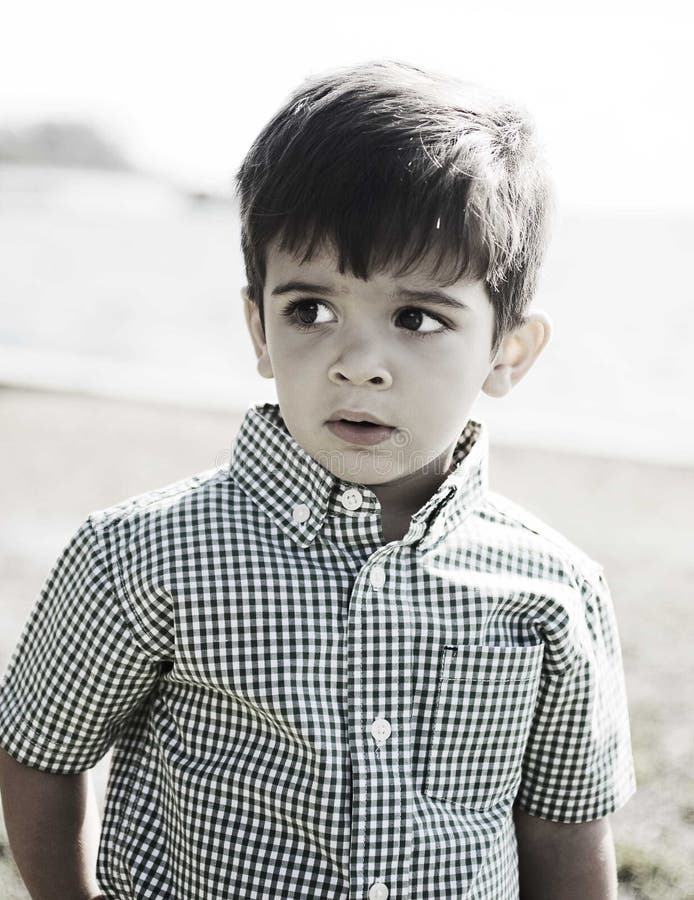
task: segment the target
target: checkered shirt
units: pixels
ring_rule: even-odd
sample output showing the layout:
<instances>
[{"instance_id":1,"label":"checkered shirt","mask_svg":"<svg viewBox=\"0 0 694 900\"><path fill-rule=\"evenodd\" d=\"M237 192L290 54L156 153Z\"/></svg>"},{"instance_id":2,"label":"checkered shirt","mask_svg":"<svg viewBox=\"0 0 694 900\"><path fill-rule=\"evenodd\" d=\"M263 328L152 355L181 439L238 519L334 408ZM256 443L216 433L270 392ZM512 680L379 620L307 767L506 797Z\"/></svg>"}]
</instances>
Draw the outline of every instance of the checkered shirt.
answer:
<instances>
[{"instance_id":1,"label":"checkered shirt","mask_svg":"<svg viewBox=\"0 0 694 900\"><path fill-rule=\"evenodd\" d=\"M470 420L459 437L449 475L413 517L405 538L383 543L378 497L368 487L341 480L307 454L287 431L276 403L249 407L233 445L230 463L90 514L64 548L47 578L12 659L0 693L0 745L19 762L50 773L87 771L113 747L97 874L102 891L113 900L242 900L320 898L327 900L511 900L518 897L518 861L511 806L546 819L574 824L605 816L626 802L635 789L621 655L611 599L600 567L554 531L487 487L487 438L484 426Z\"/></svg>"}]
</instances>

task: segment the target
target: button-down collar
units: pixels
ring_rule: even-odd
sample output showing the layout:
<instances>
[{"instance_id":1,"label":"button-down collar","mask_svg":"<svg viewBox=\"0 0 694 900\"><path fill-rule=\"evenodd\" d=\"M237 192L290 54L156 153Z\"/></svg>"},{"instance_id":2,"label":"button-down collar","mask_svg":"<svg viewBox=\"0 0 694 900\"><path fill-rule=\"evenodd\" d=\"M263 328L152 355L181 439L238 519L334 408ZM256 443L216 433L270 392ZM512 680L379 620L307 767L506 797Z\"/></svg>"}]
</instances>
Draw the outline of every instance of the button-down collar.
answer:
<instances>
[{"instance_id":1,"label":"button-down collar","mask_svg":"<svg viewBox=\"0 0 694 900\"><path fill-rule=\"evenodd\" d=\"M369 487L341 479L311 457L290 434L281 415L279 404L267 403L251 406L247 411L234 442L229 470L231 476L246 494L250 496L279 528L302 547L306 547L315 539L328 515L357 516L379 513L381 509L377 496ZM448 474L440 486L414 515L404 542L419 540L425 545L441 538L457 527L485 493L488 485L488 443L486 429L482 423L469 420L458 438Z\"/></svg>"}]
</instances>

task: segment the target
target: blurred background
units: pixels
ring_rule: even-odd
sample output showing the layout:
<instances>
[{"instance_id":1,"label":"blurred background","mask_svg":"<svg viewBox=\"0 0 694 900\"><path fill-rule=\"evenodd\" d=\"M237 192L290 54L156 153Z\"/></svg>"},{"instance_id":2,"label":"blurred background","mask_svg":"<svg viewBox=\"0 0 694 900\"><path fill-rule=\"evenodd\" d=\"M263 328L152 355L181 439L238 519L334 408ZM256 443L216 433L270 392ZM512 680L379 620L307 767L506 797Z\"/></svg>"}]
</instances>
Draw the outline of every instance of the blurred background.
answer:
<instances>
[{"instance_id":1,"label":"blurred background","mask_svg":"<svg viewBox=\"0 0 694 900\"><path fill-rule=\"evenodd\" d=\"M507 399L481 401L475 413L489 423L492 442L492 487L527 506L606 565L622 634L639 792L614 818L622 898L694 898L694 809L692 709L691 509L694 504L693 291L689 270L694 233L694 187L691 175L691 20L684 3L588 2L568 13L544 3L389 2L258 4L64 1L60 6L28 0L4 11L0 42L0 399L2 619L0 668L4 668L49 568L67 539L89 512L224 462L248 404L276 400L273 382L258 377L238 291L245 284L232 177L256 133L303 78L328 68L386 56L486 84L522 103L535 117L557 185L557 218L536 304L554 321L553 339L536 366ZM0 895L23 898L4 835L0 834ZM102 807L108 758L93 773Z\"/></svg>"}]
</instances>

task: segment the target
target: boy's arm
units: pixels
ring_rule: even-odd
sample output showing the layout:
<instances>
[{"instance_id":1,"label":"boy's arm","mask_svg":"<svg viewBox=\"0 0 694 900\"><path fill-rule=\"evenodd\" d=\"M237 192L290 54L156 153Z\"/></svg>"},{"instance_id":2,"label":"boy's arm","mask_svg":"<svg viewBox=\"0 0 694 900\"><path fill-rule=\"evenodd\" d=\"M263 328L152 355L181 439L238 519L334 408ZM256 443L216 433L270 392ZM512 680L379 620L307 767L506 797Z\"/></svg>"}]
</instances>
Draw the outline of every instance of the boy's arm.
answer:
<instances>
[{"instance_id":1,"label":"boy's arm","mask_svg":"<svg viewBox=\"0 0 694 900\"><path fill-rule=\"evenodd\" d=\"M95 876L100 825L96 802L88 773L69 775L50 774L21 764L0 748L0 787L4 814L10 843L16 863L33 900L91 900L100 896Z\"/></svg>"},{"instance_id":2,"label":"boy's arm","mask_svg":"<svg viewBox=\"0 0 694 900\"><path fill-rule=\"evenodd\" d=\"M516 806L513 811L518 846L520 889L520 900L617 900L617 879L613 839L608 817L577 824L555 822L529 815Z\"/></svg>"}]
</instances>

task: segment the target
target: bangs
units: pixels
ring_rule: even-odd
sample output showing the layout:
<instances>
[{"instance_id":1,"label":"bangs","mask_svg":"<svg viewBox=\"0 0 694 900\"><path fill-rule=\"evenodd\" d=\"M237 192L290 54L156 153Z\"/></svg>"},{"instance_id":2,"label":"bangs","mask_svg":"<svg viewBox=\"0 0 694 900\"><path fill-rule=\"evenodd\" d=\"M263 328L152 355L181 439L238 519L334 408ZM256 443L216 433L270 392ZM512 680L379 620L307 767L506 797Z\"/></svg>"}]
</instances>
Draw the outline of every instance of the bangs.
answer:
<instances>
[{"instance_id":1,"label":"bangs","mask_svg":"<svg viewBox=\"0 0 694 900\"><path fill-rule=\"evenodd\" d=\"M490 258L470 224L470 215L451 216L439 208L422 213L415 209L404 210L396 208L392 210L386 206L376 207L373 201L364 197L364 205L358 199L351 201L349 211L336 220L328 210L318 211L314 208L304 216L293 215L284 223L276 236L279 248L291 254L301 263L309 262L317 252L328 249L335 253L339 271L366 280L374 274L386 272L402 278L415 271L443 286L449 286L464 278L484 278Z\"/></svg>"}]
</instances>

